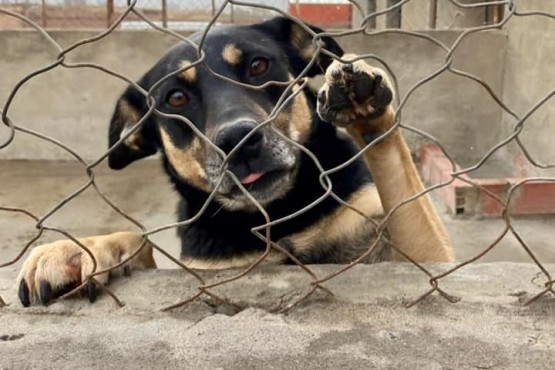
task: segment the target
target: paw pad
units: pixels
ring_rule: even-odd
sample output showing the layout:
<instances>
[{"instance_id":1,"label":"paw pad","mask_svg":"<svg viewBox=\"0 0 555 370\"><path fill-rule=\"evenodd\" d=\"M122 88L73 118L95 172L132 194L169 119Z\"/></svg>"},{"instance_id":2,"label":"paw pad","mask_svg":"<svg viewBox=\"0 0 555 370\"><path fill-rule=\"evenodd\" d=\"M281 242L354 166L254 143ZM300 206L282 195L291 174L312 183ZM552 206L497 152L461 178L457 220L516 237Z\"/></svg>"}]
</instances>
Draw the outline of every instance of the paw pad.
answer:
<instances>
[{"instance_id":1,"label":"paw pad","mask_svg":"<svg viewBox=\"0 0 555 370\"><path fill-rule=\"evenodd\" d=\"M363 61L356 61L352 63L341 63L334 61L326 73L326 83L320 90L317 97L318 105L318 113L323 120L344 126L354 122L359 117L373 117L384 112L386 107L391 103L393 94L383 71L370 66Z\"/></svg>"}]
</instances>

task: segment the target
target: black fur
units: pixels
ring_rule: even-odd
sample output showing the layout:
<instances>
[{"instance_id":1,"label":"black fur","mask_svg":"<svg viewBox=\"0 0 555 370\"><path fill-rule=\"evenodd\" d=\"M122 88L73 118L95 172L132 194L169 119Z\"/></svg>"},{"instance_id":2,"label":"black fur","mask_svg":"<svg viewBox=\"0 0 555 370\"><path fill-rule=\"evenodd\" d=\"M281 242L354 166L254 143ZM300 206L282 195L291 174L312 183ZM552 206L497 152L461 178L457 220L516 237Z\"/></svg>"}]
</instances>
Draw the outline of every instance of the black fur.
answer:
<instances>
[{"instance_id":1,"label":"black fur","mask_svg":"<svg viewBox=\"0 0 555 370\"><path fill-rule=\"evenodd\" d=\"M220 205L212 203L199 220L187 227L180 228L179 233L182 243L182 256L186 257L223 259L265 249L265 243L251 233L251 228L264 224L266 219L258 212L231 212L221 209ZM277 200L265 208L272 221L289 215L306 206L324 194L325 192L318 179L320 174L311 158L303 154L299 164L299 170L294 187L285 198ZM324 169L335 168L356 154L357 149L349 137L340 133L330 124L314 118L316 129L305 146L316 155ZM271 240L277 241L302 230L330 214L339 204L329 196L325 200L296 218L271 228ZM352 165L331 175L334 193L342 199L346 199L363 185L371 182L371 177L363 161L355 161ZM207 195L186 184L176 181L174 185L183 198L178 208L178 220L185 220L195 215L205 202ZM306 263L323 263L322 258L296 256ZM322 250L325 246L314 246L314 249ZM265 229L259 231L264 235Z\"/></svg>"},{"instance_id":2,"label":"black fur","mask_svg":"<svg viewBox=\"0 0 555 370\"><path fill-rule=\"evenodd\" d=\"M302 57L299 47L310 48L312 36L286 18L277 18L257 25L228 27L218 30L206 39L205 50L207 63L212 71L252 85L262 84L268 80L287 81L290 75L296 76L306 69L309 61ZM169 79L151 93L157 102L157 109L164 113L180 114L191 120L199 130L208 135L230 116L242 117L241 109L255 104L269 113L285 90L284 86L271 86L261 90L248 89L225 82L199 66L198 82L189 85L175 77ZM250 232L252 228L266 223L261 213L253 210L229 210L214 200L199 219L190 225L177 229L182 242L182 256L186 258L223 260L265 249L265 243ZM180 148L187 148L195 134L182 122L154 115L145 122L132 144L123 143L110 154L109 163L112 168L121 169L133 161L161 151L165 170L182 198L178 207L178 221L186 220L197 214L210 194L183 180L166 155L158 131L161 127L170 135L173 143ZM303 145L315 154L324 169L334 168L354 156L358 150L349 136L337 130L332 124L322 121L316 113L316 96L312 90L303 90L312 116L308 138ZM295 164L294 186L283 196L264 206L271 220L282 218L310 204L326 192L318 180L320 173L310 157L301 152ZM298 217L271 228L271 240L280 242L295 255L294 247L288 244L287 237L304 229L331 214L339 206L338 202L329 197ZM363 160L358 160L346 168L331 175L334 193L345 200L363 186L373 181ZM220 52L231 40L244 53L242 63L248 63L256 53L267 55L273 64L268 76L261 78L244 75L245 66L232 69L221 60ZM148 91L157 80L180 68L179 61L197 59L194 51L188 44L175 47L140 80L139 85ZM240 151L230 163L230 169L239 177L254 171L254 167L272 168L271 159L261 159L255 162ZM297 255L304 263L319 263L336 261L334 254L338 246L314 245L310 251ZM166 97L176 86L189 92L190 103L180 111L164 104ZM130 86L121 98L142 116L149 108L142 94ZM109 140L110 146L117 142L126 124L117 107L110 128ZM332 61L322 53L305 75L310 76L322 74ZM335 54L342 55L342 50L332 38L324 38L325 48ZM318 28L310 27L315 33L322 32ZM191 38L198 41L199 35ZM292 42L293 32L297 36ZM261 157L267 154L262 150Z\"/></svg>"}]
</instances>

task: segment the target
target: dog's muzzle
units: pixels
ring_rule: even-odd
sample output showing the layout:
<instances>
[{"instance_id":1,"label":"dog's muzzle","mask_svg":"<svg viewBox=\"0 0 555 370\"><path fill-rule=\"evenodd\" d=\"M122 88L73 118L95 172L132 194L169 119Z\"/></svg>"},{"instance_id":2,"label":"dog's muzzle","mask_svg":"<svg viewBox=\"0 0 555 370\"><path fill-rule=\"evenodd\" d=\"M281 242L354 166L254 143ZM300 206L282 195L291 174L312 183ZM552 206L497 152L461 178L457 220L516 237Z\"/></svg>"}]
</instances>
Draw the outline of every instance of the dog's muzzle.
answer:
<instances>
[{"instance_id":1,"label":"dog's muzzle","mask_svg":"<svg viewBox=\"0 0 555 370\"><path fill-rule=\"evenodd\" d=\"M278 135L270 126L260 126L257 122L250 120L240 120L232 123L222 125L215 136L214 142L227 156L227 170L231 171L250 194L258 201L265 204L270 202L278 197L282 197L290 188L295 172L294 170L298 153L296 148ZM226 176L217 191L220 199L225 198L236 202L247 201L247 197L231 177ZM211 182L215 184L221 174L223 159L216 153L212 153L206 171Z\"/></svg>"}]
</instances>

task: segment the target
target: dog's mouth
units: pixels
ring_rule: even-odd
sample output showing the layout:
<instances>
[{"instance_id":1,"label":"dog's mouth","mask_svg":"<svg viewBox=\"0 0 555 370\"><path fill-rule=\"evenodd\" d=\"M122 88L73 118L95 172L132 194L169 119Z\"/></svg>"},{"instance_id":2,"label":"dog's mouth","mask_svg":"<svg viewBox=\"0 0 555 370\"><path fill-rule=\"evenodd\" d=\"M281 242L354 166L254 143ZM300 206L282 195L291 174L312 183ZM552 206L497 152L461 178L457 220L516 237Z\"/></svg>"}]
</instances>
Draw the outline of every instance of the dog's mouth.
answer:
<instances>
[{"instance_id":1,"label":"dog's mouth","mask_svg":"<svg viewBox=\"0 0 555 370\"><path fill-rule=\"evenodd\" d=\"M250 198L237 184L232 185L228 192L218 194L218 198L223 205L231 209L255 210L259 207L253 203L252 198L262 206L264 207L273 201L282 197L292 188L293 180L295 173L295 168L289 169L279 169L263 172L253 172L239 179L243 188L250 194Z\"/></svg>"},{"instance_id":2,"label":"dog's mouth","mask_svg":"<svg viewBox=\"0 0 555 370\"><path fill-rule=\"evenodd\" d=\"M257 173L252 173L247 176L240 181L242 185L247 185L251 184L255 182L263 176L264 176L264 173L256 172Z\"/></svg>"},{"instance_id":3,"label":"dog's mouth","mask_svg":"<svg viewBox=\"0 0 555 370\"><path fill-rule=\"evenodd\" d=\"M217 187L216 200L229 210L242 210L255 211L261 206L265 207L275 200L282 198L293 188L298 170L300 153L296 148L277 136L268 136L268 141L262 150L256 155L246 152L240 152L230 159L225 169L222 168L222 159L215 155L210 156L205 166L206 176L213 187ZM236 178L226 175L221 180L222 170L232 172Z\"/></svg>"},{"instance_id":4,"label":"dog's mouth","mask_svg":"<svg viewBox=\"0 0 555 370\"><path fill-rule=\"evenodd\" d=\"M291 170L280 169L266 172L254 172L239 180L241 183L248 192L257 200L263 202L268 198L272 198L272 194L277 192L282 195L283 190L289 190L288 184L291 180L292 173ZM239 196L244 196L243 191L236 185L232 187L229 195L235 198ZM265 195L262 198L261 195Z\"/></svg>"}]
</instances>

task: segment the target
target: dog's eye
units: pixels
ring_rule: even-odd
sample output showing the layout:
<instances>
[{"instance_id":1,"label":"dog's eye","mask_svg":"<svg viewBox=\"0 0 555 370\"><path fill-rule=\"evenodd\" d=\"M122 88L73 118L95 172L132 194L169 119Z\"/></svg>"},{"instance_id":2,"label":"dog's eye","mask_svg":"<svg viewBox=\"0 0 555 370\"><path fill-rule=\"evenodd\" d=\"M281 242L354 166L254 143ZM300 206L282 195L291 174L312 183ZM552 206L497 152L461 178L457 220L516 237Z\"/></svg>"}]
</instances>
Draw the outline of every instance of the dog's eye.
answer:
<instances>
[{"instance_id":1,"label":"dog's eye","mask_svg":"<svg viewBox=\"0 0 555 370\"><path fill-rule=\"evenodd\" d=\"M167 96L166 101L171 107L175 108L179 108L183 107L188 104L189 100L189 98L187 94L180 90L172 90Z\"/></svg>"},{"instance_id":2,"label":"dog's eye","mask_svg":"<svg viewBox=\"0 0 555 370\"><path fill-rule=\"evenodd\" d=\"M259 76L266 72L268 70L269 64L270 63L268 59L262 57L258 57L253 60L250 65L249 70L249 74L252 76Z\"/></svg>"}]
</instances>

